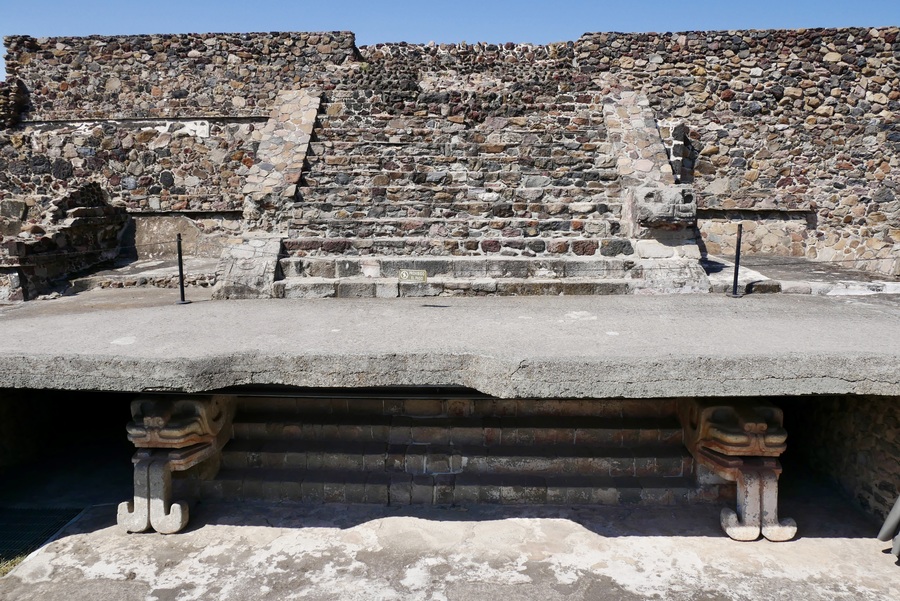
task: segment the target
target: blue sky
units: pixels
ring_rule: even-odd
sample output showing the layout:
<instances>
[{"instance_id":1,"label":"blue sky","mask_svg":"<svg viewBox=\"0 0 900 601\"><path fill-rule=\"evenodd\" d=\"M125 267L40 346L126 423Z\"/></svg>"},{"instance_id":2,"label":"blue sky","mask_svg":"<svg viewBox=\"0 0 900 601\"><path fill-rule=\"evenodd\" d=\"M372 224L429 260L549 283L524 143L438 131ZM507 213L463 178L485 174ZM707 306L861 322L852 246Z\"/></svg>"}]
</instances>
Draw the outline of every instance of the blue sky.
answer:
<instances>
[{"instance_id":1,"label":"blue sky","mask_svg":"<svg viewBox=\"0 0 900 601\"><path fill-rule=\"evenodd\" d=\"M324 0L262 1L245 0L0 0L0 36L25 33L36 37L70 35L205 32L306 31L354 30L358 44L401 41L416 42L521 42L544 43L575 39L586 31L668 31L900 25L900 0L752 0L745 2L698 0L682 3L671 0L596 1L534 0L501 1L483 0L453 0L438 2L431 0ZM4 64L0 63L0 78L5 78Z\"/></svg>"}]
</instances>

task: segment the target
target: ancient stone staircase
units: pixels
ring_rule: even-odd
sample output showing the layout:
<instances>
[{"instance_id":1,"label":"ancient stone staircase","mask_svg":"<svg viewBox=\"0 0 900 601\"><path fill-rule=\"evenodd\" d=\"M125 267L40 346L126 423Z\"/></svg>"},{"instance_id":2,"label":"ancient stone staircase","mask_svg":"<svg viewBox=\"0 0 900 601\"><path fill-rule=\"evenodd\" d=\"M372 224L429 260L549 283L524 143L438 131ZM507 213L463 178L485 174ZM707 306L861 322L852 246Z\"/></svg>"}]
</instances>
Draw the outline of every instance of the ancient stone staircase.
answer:
<instances>
[{"instance_id":1,"label":"ancient stone staircase","mask_svg":"<svg viewBox=\"0 0 900 601\"><path fill-rule=\"evenodd\" d=\"M545 295L624 294L643 284L643 280L631 278L643 270L635 267L635 261L612 258L570 258L544 259L513 257L466 257L319 256L307 258L290 257L280 261L286 279L275 283L276 296L287 298L429 296L446 295L479 296L484 295ZM427 272L427 280L423 282L406 281L402 272L411 270Z\"/></svg>"},{"instance_id":2,"label":"ancient stone staircase","mask_svg":"<svg viewBox=\"0 0 900 601\"><path fill-rule=\"evenodd\" d=\"M397 117L385 114L368 115L369 104L332 101L317 123L300 192L302 198L288 244L311 255L327 252L314 238L348 238L363 255L369 238L396 238L411 241L390 254L431 254L476 255L498 252L515 255L540 253L527 246L527 238L592 238L609 235L607 220L621 217L621 206L617 204L615 161L607 155L602 113L584 104L579 126L570 123L575 116L554 115L547 111L510 119L492 119L474 128L439 117ZM432 241L426 248L414 242L420 237ZM569 106L567 115L580 114L574 106ZM596 227L584 229L586 220Z\"/></svg>"},{"instance_id":3,"label":"ancient stone staircase","mask_svg":"<svg viewBox=\"0 0 900 601\"><path fill-rule=\"evenodd\" d=\"M247 169L245 219L258 225L258 238L279 239L279 248L265 253L265 265L253 270L241 253L239 264L225 252L217 296L301 298L461 295L612 294L639 292L707 292L710 285L698 263L699 251L686 226L695 206L675 185L655 122L647 116L646 99L633 94L591 92L537 96L513 116L494 116L473 120L436 105L415 113L395 114L377 90L332 90L327 93L297 91L279 94L281 101L266 126L259 153L264 162Z\"/></svg>"},{"instance_id":4,"label":"ancient stone staircase","mask_svg":"<svg viewBox=\"0 0 900 601\"><path fill-rule=\"evenodd\" d=\"M423 396L361 395L350 397L243 398L239 402L233 438L223 451L221 470L215 480L189 482L202 499L404 504L503 503L595 504L671 504L686 501L718 500L721 492L716 486L699 487L694 483L693 460L682 445L682 434L672 401L547 401Z\"/></svg>"},{"instance_id":5,"label":"ancient stone staircase","mask_svg":"<svg viewBox=\"0 0 900 601\"><path fill-rule=\"evenodd\" d=\"M623 206L623 191L612 143L607 138L602 93L547 96L520 117L492 117L474 125L461 119L434 115L404 116L371 112L377 102L353 92L334 92L323 105L315 128L284 248L289 256L280 262L285 279L275 284L275 296L288 297L525 294L613 294L657 287L659 278L646 278L647 267L659 268L659 256L643 262L633 246ZM428 283L406 283L398 274L410 270L426 271ZM665 277L669 288L682 286L677 270ZM682 278L686 286L697 274L685 273Z\"/></svg>"}]
</instances>

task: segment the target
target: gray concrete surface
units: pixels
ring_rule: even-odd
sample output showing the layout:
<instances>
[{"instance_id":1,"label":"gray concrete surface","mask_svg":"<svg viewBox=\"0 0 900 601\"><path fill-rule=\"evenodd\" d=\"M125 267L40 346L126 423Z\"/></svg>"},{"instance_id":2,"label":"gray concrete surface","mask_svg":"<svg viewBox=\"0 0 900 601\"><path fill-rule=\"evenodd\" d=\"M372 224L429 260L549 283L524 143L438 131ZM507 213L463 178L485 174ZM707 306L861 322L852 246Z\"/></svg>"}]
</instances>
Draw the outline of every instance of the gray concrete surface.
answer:
<instances>
[{"instance_id":1,"label":"gray concrete surface","mask_svg":"<svg viewBox=\"0 0 900 601\"><path fill-rule=\"evenodd\" d=\"M570 297L207 301L194 289L191 305L176 306L177 290L137 289L90 291L72 297L0 307L0 387L139 391L160 390L202 391L244 384L286 384L300 386L467 386L498 397L663 397L701 395L895 394L900 387L900 297L888 295L837 298L784 295L752 295L737 300L721 295Z\"/></svg>"},{"instance_id":2,"label":"gray concrete surface","mask_svg":"<svg viewBox=\"0 0 900 601\"><path fill-rule=\"evenodd\" d=\"M180 535L125 535L114 524L114 506L92 507L57 539L28 558L0 582L0 597L6 601L92 601L295 600L536 600L582 599L587 600L826 600L881 601L900 598L900 566L873 535L878 528L828 493L806 495L807 501L782 502L783 515L792 515L805 524L797 540L785 543L731 541L718 530L717 507L633 508L529 508L473 506L466 508L392 508L373 506L232 505L218 504L197 506L190 529Z\"/></svg>"},{"instance_id":3,"label":"gray concrete surface","mask_svg":"<svg viewBox=\"0 0 900 601\"><path fill-rule=\"evenodd\" d=\"M739 271L738 288L740 293L775 293L838 296L864 296L876 294L900 294L900 278L841 266L837 263L812 261L801 257L789 257L770 255L750 255L742 258ZM712 293L733 291L734 257L708 256L702 263L709 277Z\"/></svg>"}]
</instances>

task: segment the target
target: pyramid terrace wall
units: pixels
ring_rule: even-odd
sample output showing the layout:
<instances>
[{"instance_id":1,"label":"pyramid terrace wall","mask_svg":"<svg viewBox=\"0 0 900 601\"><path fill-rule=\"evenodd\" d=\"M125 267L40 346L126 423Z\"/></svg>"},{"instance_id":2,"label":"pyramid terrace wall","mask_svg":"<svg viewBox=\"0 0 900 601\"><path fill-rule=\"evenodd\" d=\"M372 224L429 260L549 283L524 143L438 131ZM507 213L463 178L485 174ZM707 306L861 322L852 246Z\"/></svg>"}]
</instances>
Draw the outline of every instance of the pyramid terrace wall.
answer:
<instances>
[{"instance_id":1,"label":"pyramid terrace wall","mask_svg":"<svg viewBox=\"0 0 900 601\"><path fill-rule=\"evenodd\" d=\"M700 232L710 253L732 251L736 220L745 222L745 250L835 260L892 275L900 270L900 203L897 172L900 167L900 44L897 27L646 34L595 33L570 42L540 46L522 44L378 45L356 48L352 33L223 34L35 39L21 36L7 39L10 82L0 108L7 123L23 122L0 133L0 196L24 196L39 204L86 179L103 179L113 197L121 197L131 211L207 213L212 230L242 209L240 165L257 165L258 131L282 89L311 88L323 91L323 112L340 103L344 114L360 110L475 129L496 118L516 118L535 108L553 110L554 98L616 86L645 94L669 149L676 180L693 185L698 204ZM28 93L27 103L9 101L21 81Z\"/></svg>"}]
</instances>

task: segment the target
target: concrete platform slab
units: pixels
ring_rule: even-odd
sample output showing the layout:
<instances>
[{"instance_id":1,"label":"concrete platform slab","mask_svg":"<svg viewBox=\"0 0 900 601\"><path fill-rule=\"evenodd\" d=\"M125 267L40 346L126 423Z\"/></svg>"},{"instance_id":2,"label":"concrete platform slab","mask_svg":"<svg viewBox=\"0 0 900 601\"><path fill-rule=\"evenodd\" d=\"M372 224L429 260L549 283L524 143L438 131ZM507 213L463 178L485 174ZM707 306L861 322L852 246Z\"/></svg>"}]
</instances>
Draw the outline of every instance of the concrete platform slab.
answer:
<instances>
[{"instance_id":1,"label":"concrete platform slab","mask_svg":"<svg viewBox=\"0 0 900 601\"><path fill-rule=\"evenodd\" d=\"M76 296L0 308L0 387L132 391L205 391L241 385L286 385L310 387L465 386L502 398L578 398L843 394L895 395L900 387L900 336L900 296L836 297L755 294L736 300L723 295L273 300L207 301L200 290L192 292L190 305L176 306L177 291L138 289L85 292Z\"/></svg>"}]
</instances>

